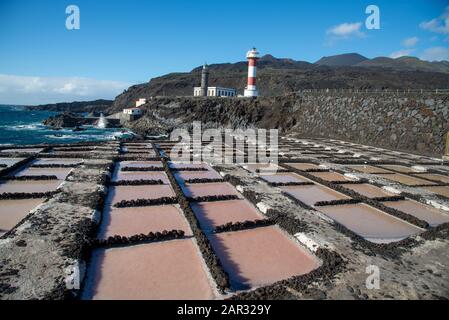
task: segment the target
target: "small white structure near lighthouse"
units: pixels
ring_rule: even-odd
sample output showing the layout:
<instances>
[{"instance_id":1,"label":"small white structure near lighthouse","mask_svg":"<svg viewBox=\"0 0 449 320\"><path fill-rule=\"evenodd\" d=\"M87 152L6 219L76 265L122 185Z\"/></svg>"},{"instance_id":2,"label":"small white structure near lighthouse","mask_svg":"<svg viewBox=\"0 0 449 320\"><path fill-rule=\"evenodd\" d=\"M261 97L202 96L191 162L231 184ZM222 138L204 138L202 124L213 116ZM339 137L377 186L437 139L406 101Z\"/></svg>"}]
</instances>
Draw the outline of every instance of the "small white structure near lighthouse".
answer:
<instances>
[{"instance_id":1,"label":"small white structure near lighthouse","mask_svg":"<svg viewBox=\"0 0 449 320\"><path fill-rule=\"evenodd\" d=\"M259 52L255 49L257 48L252 48L251 50L247 52L246 58L248 59L248 75L247 86L244 91L244 96L247 97L258 97L259 93L256 86L257 66L257 62L260 58Z\"/></svg>"}]
</instances>

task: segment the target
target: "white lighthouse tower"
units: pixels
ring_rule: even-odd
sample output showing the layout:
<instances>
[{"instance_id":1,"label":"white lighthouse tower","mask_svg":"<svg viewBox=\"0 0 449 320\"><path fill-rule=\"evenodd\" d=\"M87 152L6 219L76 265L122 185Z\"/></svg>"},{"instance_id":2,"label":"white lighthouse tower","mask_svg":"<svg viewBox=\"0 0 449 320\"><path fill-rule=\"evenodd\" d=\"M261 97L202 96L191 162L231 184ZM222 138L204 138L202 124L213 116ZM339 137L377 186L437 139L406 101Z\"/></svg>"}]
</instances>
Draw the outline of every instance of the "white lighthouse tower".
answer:
<instances>
[{"instance_id":1,"label":"white lighthouse tower","mask_svg":"<svg viewBox=\"0 0 449 320\"><path fill-rule=\"evenodd\" d=\"M248 60L248 77L247 86L244 91L244 96L247 97L258 97L259 94L256 85L257 63L257 62L260 58L259 53L256 49L257 48L253 48L249 51L248 51L246 56Z\"/></svg>"}]
</instances>

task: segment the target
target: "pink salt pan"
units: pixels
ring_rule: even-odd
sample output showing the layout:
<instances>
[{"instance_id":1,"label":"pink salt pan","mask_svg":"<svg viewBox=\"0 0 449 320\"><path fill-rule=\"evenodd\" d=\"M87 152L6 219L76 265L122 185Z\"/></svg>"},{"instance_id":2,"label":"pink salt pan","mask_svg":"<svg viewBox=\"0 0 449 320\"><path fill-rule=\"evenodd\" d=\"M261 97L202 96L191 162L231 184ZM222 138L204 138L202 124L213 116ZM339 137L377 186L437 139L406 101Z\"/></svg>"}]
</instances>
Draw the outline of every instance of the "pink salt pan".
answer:
<instances>
[{"instance_id":1,"label":"pink salt pan","mask_svg":"<svg viewBox=\"0 0 449 320\"><path fill-rule=\"evenodd\" d=\"M229 273L232 288L236 290L252 288L271 284L278 281L289 278L293 276L305 274L315 269L319 266L319 262L314 256L303 249L285 235L275 226L271 226L236 232L228 232L210 235L210 241L212 246L224 268Z\"/></svg>"},{"instance_id":2,"label":"pink salt pan","mask_svg":"<svg viewBox=\"0 0 449 320\"><path fill-rule=\"evenodd\" d=\"M54 164L59 165L57 164L68 165L76 165L82 163L83 161L82 159L56 158L39 158L41 159L37 159L33 164L42 165L49 165Z\"/></svg>"},{"instance_id":3,"label":"pink salt pan","mask_svg":"<svg viewBox=\"0 0 449 320\"><path fill-rule=\"evenodd\" d=\"M402 184L409 186L428 185L435 185L436 183L425 180L415 177L397 173L398 174L378 174L378 176L382 177L388 180L401 183Z\"/></svg>"},{"instance_id":4,"label":"pink salt pan","mask_svg":"<svg viewBox=\"0 0 449 320\"><path fill-rule=\"evenodd\" d=\"M261 178L266 181L270 183L295 183L306 182L310 182L310 180L297 174L293 173L276 173L278 174L270 175L261 175Z\"/></svg>"},{"instance_id":5,"label":"pink salt pan","mask_svg":"<svg viewBox=\"0 0 449 320\"><path fill-rule=\"evenodd\" d=\"M8 149L0 150L0 152L9 153L38 153L44 150L43 148L22 148L18 149Z\"/></svg>"},{"instance_id":6,"label":"pink salt pan","mask_svg":"<svg viewBox=\"0 0 449 320\"><path fill-rule=\"evenodd\" d=\"M314 172L310 174L314 176L315 176L327 181L345 181L350 180L343 175L339 173L335 172Z\"/></svg>"},{"instance_id":7,"label":"pink salt pan","mask_svg":"<svg viewBox=\"0 0 449 320\"><path fill-rule=\"evenodd\" d=\"M319 207L319 210L332 219L369 241L377 243L387 243L399 241L413 235L423 232L424 230L372 207L364 204L348 204L344 205Z\"/></svg>"},{"instance_id":8,"label":"pink salt pan","mask_svg":"<svg viewBox=\"0 0 449 320\"><path fill-rule=\"evenodd\" d=\"M208 165L205 163L193 164L195 163L176 163L172 162L169 164L170 168L181 169L189 168L187 169L194 168L204 168L208 170L209 170L213 169Z\"/></svg>"},{"instance_id":9,"label":"pink salt pan","mask_svg":"<svg viewBox=\"0 0 449 320\"><path fill-rule=\"evenodd\" d=\"M449 222L449 215L443 214L438 210L434 208L412 200L401 200L403 201L383 202L385 206L398 210L416 217L427 222L431 226L436 226L445 223Z\"/></svg>"},{"instance_id":10,"label":"pink salt pan","mask_svg":"<svg viewBox=\"0 0 449 320\"><path fill-rule=\"evenodd\" d=\"M193 172L187 171L180 171L182 172L177 172L176 171L175 176L178 180L183 181L193 179L222 179L221 175L214 171L197 171Z\"/></svg>"},{"instance_id":11,"label":"pink salt pan","mask_svg":"<svg viewBox=\"0 0 449 320\"><path fill-rule=\"evenodd\" d=\"M381 167L392 170L397 171L403 173L410 173L414 172L410 167L399 165L381 165Z\"/></svg>"},{"instance_id":12,"label":"pink salt pan","mask_svg":"<svg viewBox=\"0 0 449 320\"><path fill-rule=\"evenodd\" d=\"M392 173L392 171L368 165L346 165L346 167L362 173L374 174L375 173Z\"/></svg>"},{"instance_id":13,"label":"pink salt pan","mask_svg":"<svg viewBox=\"0 0 449 320\"><path fill-rule=\"evenodd\" d=\"M0 200L0 236L16 226L22 219L26 217L29 212L34 208L43 202L43 199L22 199L18 200Z\"/></svg>"},{"instance_id":14,"label":"pink salt pan","mask_svg":"<svg viewBox=\"0 0 449 320\"><path fill-rule=\"evenodd\" d=\"M162 180L164 184L169 184L168 176L164 173L166 172L161 172L157 171L153 172L141 171L143 172L123 171L119 171L114 174L113 181L125 181L146 180Z\"/></svg>"},{"instance_id":15,"label":"pink salt pan","mask_svg":"<svg viewBox=\"0 0 449 320\"><path fill-rule=\"evenodd\" d=\"M25 159L26 158L0 158L0 164L3 164L8 166L8 167L13 165Z\"/></svg>"},{"instance_id":16,"label":"pink salt pan","mask_svg":"<svg viewBox=\"0 0 449 320\"><path fill-rule=\"evenodd\" d=\"M229 195L234 195L238 196L239 195L235 188L231 184L227 183L208 183L204 184L190 184L182 186L182 190L187 197L195 197L193 198L200 197L208 196Z\"/></svg>"},{"instance_id":17,"label":"pink salt pan","mask_svg":"<svg viewBox=\"0 0 449 320\"><path fill-rule=\"evenodd\" d=\"M129 167L145 168L146 167L163 167L163 164L159 161L123 161L118 163L120 168Z\"/></svg>"},{"instance_id":18,"label":"pink salt pan","mask_svg":"<svg viewBox=\"0 0 449 320\"><path fill-rule=\"evenodd\" d=\"M375 186L368 184L343 184L342 186L345 188L352 190L360 194L369 198L388 197L396 196L395 195Z\"/></svg>"},{"instance_id":19,"label":"pink salt pan","mask_svg":"<svg viewBox=\"0 0 449 320\"><path fill-rule=\"evenodd\" d=\"M428 186L430 187L425 187L424 189L430 192L432 192L445 197L448 198L449 198L449 187L445 186Z\"/></svg>"},{"instance_id":20,"label":"pink salt pan","mask_svg":"<svg viewBox=\"0 0 449 320\"><path fill-rule=\"evenodd\" d=\"M210 281L207 275L197 248L192 239L183 239L149 244L104 250L104 249L95 250L93 254L84 298L98 300L205 300L214 299L215 295Z\"/></svg>"},{"instance_id":21,"label":"pink salt pan","mask_svg":"<svg viewBox=\"0 0 449 320\"><path fill-rule=\"evenodd\" d=\"M22 170L15 174L15 176L55 176L60 180L65 180L68 175L72 169L70 168L31 168L29 167Z\"/></svg>"},{"instance_id":22,"label":"pink salt pan","mask_svg":"<svg viewBox=\"0 0 449 320\"><path fill-rule=\"evenodd\" d=\"M447 176L436 174L417 174L414 176L425 178L433 181L445 183L449 183L449 177Z\"/></svg>"},{"instance_id":23,"label":"pink salt pan","mask_svg":"<svg viewBox=\"0 0 449 320\"><path fill-rule=\"evenodd\" d=\"M113 205L124 200L129 201L129 200L146 199L156 199L166 197L174 197L175 195L173 190L170 185L147 185L143 186L120 186L110 187L107 198L106 203Z\"/></svg>"},{"instance_id":24,"label":"pink salt pan","mask_svg":"<svg viewBox=\"0 0 449 320\"><path fill-rule=\"evenodd\" d=\"M282 187L281 189L285 192L289 194L300 201L310 206L314 206L316 202L325 201L329 201L338 200L349 199L349 197L345 195L324 186L315 184L315 185L296 186L292 186Z\"/></svg>"},{"instance_id":25,"label":"pink salt pan","mask_svg":"<svg viewBox=\"0 0 449 320\"><path fill-rule=\"evenodd\" d=\"M184 231L186 236L191 236L192 233L185 219L179 209L173 205L166 205L162 206L157 206L132 208L106 209L103 216L102 224L98 238L107 238L114 235L129 236L140 234L147 234L150 232L158 232L174 230L180 230Z\"/></svg>"},{"instance_id":26,"label":"pink salt pan","mask_svg":"<svg viewBox=\"0 0 449 320\"><path fill-rule=\"evenodd\" d=\"M243 222L247 220L252 221L264 218L258 212L256 208L250 204L247 200L231 200L229 201L207 202L194 203L191 206L201 225L205 229L212 229L218 226L231 222Z\"/></svg>"},{"instance_id":27,"label":"pink salt pan","mask_svg":"<svg viewBox=\"0 0 449 320\"><path fill-rule=\"evenodd\" d=\"M321 168L317 165L312 163L287 163L286 165L290 166L296 169L304 171L305 170L313 169L317 169Z\"/></svg>"},{"instance_id":28,"label":"pink salt pan","mask_svg":"<svg viewBox=\"0 0 449 320\"><path fill-rule=\"evenodd\" d=\"M0 183L0 194L3 193L40 193L54 191L57 189L62 182L61 180L47 180L43 181L5 181Z\"/></svg>"}]
</instances>

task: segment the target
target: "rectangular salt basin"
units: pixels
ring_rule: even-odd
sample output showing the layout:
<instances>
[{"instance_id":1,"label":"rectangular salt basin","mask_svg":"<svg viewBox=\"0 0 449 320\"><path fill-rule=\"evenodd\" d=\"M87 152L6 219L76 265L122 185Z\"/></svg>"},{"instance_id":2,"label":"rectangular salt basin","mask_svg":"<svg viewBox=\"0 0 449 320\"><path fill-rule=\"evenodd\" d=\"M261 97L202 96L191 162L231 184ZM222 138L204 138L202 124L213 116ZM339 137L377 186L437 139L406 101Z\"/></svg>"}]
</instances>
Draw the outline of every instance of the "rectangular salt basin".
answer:
<instances>
[{"instance_id":1,"label":"rectangular salt basin","mask_svg":"<svg viewBox=\"0 0 449 320\"><path fill-rule=\"evenodd\" d=\"M184 193L187 197L194 197L192 198L208 196L231 195L235 195L238 196L239 194L235 188L231 184L227 183L207 183L205 184L192 184L182 185L182 189Z\"/></svg>"},{"instance_id":2,"label":"rectangular salt basin","mask_svg":"<svg viewBox=\"0 0 449 320\"><path fill-rule=\"evenodd\" d=\"M65 180L68 175L72 169L73 168L33 168L28 167L28 168L23 169L13 175L16 176L55 176L60 180Z\"/></svg>"},{"instance_id":3,"label":"rectangular salt basin","mask_svg":"<svg viewBox=\"0 0 449 320\"><path fill-rule=\"evenodd\" d=\"M26 158L0 158L0 164L3 164L8 166L9 167L25 159Z\"/></svg>"},{"instance_id":4,"label":"rectangular salt basin","mask_svg":"<svg viewBox=\"0 0 449 320\"><path fill-rule=\"evenodd\" d=\"M16 181L10 180L12 181L0 181L0 194L3 193L40 193L54 191L57 189L62 182L61 180L54 180L32 181L20 181L16 180Z\"/></svg>"},{"instance_id":5,"label":"rectangular salt basin","mask_svg":"<svg viewBox=\"0 0 449 320\"><path fill-rule=\"evenodd\" d=\"M411 200L400 200L402 201L382 202L385 206L396 209L405 213L409 214L427 222L431 226L436 226L445 223L449 222L449 215L443 214L438 210L434 208L418 202Z\"/></svg>"},{"instance_id":6,"label":"rectangular salt basin","mask_svg":"<svg viewBox=\"0 0 449 320\"><path fill-rule=\"evenodd\" d=\"M163 166L162 162L158 161L122 161L118 163L118 165L120 168L131 167L135 168L135 167L139 168L143 168L154 167L162 168Z\"/></svg>"},{"instance_id":7,"label":"rectangular salt basin","mask_svg":"<svg viewBox=\"0 0 449 320\"><path fill-rule=\"evenodd\" d=\"M381 165L381 167L388 169L397 171L403 173L411 173L416 172L411 168L406 166L398 165Z\"/></svg>"},{"instance_id":8,"label":"rectangular salt basin","mask_svg":"<svg viewBox=\"0 0 449 320\"><path fill-rule=\"evenodd\" d=\"M387 243L399 241L413 235L423 232L424 230L417 227L405 221L399 219L365 204L349 204L345 205L319 207L319 210L330 218L341 224L355 233L369 241L377 243Z\"/></svg>"},{"instance_id":9,"label":"rectangular salt basin","mask_svg":"<svg viewBox=\"0 0 449 320\"><path fill-rule=\"evenodd\" d=\"M276 173L278 174L270 175L261 175L261 178L266 181L270 183L296 183L307 182L311 182L310 180L295 173Z\"/></svg>"},{"instance_id":10,"label":"rectangular salt basin","mask_svg":"<svg viewBox=\"0 0 449 320\"><path fill-rule=\"evenodd\" d=\"M191 204L191 206L203 229L210 230L230 222L243 222L248 220L251 221L258 220L264 218L259 213L257 209L246 200L231 200L229 201L203 202Z\"/></svg>"},{"instance_id":11,"label":"rectangular salt basin","mask_svg":"<svg viewBox=\"0 0 449 320\"><path fill-rule=\"evenodd\" d=\"M194 171L196 172L186 171L177 172L176 171L175 176L178 181L184 181L194 179L222 179L222 176L216 172L212 170L209 171Z\"/></svg>"},{"instance_id":12,"label":"rectangular salt basin","mask_svg":"<svg viewBox=\"0 0 449 320\"><path fill-rule=\"evenodd\" d=\"M145 185L143 186L115 186L110 188L107 196L106 203L113 205L124 200L129 201L129 200L146 199L156 199L166 197L174 197L175 193L170 185Z\"/></svg>"},{"instance_id":13,"label":"rectangular salt basin","mask_svg":"<svg viewBox=\"0 0 449 320\"><path fill-rule=\"evenodd\" d=\"M432 192L445 197L449 198L449 187L445 186L435 186L433 187L425 187L424 189L428 191Z\"/></svg>"},{"instance_id":14,"label":"rectangular salt basin","mask_svg":"<svg viewBox=\"0 0 449 320\"><path fill-rule=\"evenodd\" d=\"M228 232L209 235L210 242L221 263L230 276L231 287L236 290L247 289L271 284L298 275L306 274L318 267L320 263L315 257L286 236L275 226L268 226L249 230L234 232Z\"/></svg>"},{"instance_id":15,"label":"rectangular salt basin","mask_svg":"<svg viewBox=\"0 0 449 320\"><path fill-rule=\"evenodd\" d=\"M37 159L31 164L36 165L54 165L52 164L59 165L75 165L79 164L83 162L83 159L62 158L61 158L39 158L41 159Z\"/></svg>"},{"instance_id":16,"label":"rectangular salt basin","mask_svg":"<svg viewBox=\"0 0 449 320\"><path fill-rule=\"evenodd\" d=\"M277 172L275 171L279 170L279 166L275 164L270 163L270 164L255 163L251 163L251 164L244 165L243 167L252 172L257 172L255 171L259 170L263 173L264 172Z\"/></svg>"},{"instance_id":17,"label":"rectangular salt basin","mask_svg":"<svg viewBox=\"0 0 449 320\"><path fill-rule=\"evenodd\" d=\"M318 169L322 168L317 165L312 163L287 163L285 164L294 168L302 171L312 169Z\"/></svg>"},{"instance_id":18,"label":"rectangular salt basin","mask_svg":"<svg viewBox=\"0 0 449 320\"><path fill-rule=\"evenodd\" d=\"M350 180L341 174L336 172L312 172L314 173L309 173L312 175L327 181L345 181Z\"/></svg>"},{"instance_id":19,"label":"rectangular salt basin","mask_svg":"<svg viewBox=\"0 0 449 320\"><path fill-rule=\"evenodd\" d=\"M164 173L166 172L156 171L152 172L144 171L119 171L114 174L112 181L116 182L119 181L125 181L148 180L160 180L165 184L169 184L168 176Z\"/></svg>"},{"instance_id":20,"label":"rectangular salt basin","mask_svg":"<svg viewBox=\"0 0 449 320\"><path fill-rule=\"evenodd\" d=\"M40 204L45 200L41 199L21 199L19 200L0 200L0 236L7 232L16 226L20 221L26 217L31 210Z\"/></svg>"},{"instance_id":21,"label":"rectangular salt basin","mask_svg":"<svg viewBox=\"0 0 449 320\"><path fill-rule=\"evenodd\" d=\"M395 195L373 185L367 184L343 184L342 186L348 189L350 189L360 194L369 198L388 197L396 196Z\"/></svg>"},{"instance_id":22,"label":"rectangular salt basin","mask_svg":"<svg viewBox=\"0 0 449 320\"><path fill-rule=\"evenodd\" d=\"M38 153L44 150L43 148L22 148L18 149L8 149L0 150L0 152L9 153Z\"/></svg>"},{"instance_id":23,"label":"rectangular salt basin","mask_svg":"<svg viewBox=\"0 0 449 320\"><path fill-rule=\"evenodd\" d=\"M373 166L367 165L346 165L346 167L362 173L372 174L377 173L392 173L392 171L391 171Z\"/></svg>"},{"instance_id":24,"label":"rectangular salt basin","mask_svg":"<svg viewBox=\"0 0 449 320\"><path fill-rule=\"evenodd\" d=\"M414 176L418 177L422 177L433 181L445 183L449 183L449 177L444 175L436 174L428 174L425 173L421 174L417 174Z\"/></svg>"},{"instance_id":25,"label":"rectangular salt basin","mask_svg":"<svg viewBox=\"0 0 449 320\"><path fill-rule=\"evenodd\" d=\"M217 298L198 249L193 240L189 239L182 239L120 248L106 249L98 249L94 251L92 257L83 298L97 300L207 300Z\"/></svg>"},{"instance_id":26,"label":"rectangular salt basin","mask_svg":"<svg viewBox=\"0 0 449 320\"><path fill-rule=\"evenodd\" d=\"M347 196L324 186L315 184L315 185L296 186L292 186L282 187L281 189L288 194L309 206L314 206L316 202L325 201L331 201L336 200L351 199Z\"/></svg>"},{"instance_id":27,"label":"rectangular salt basin","mask_svg":"<svg viewBox=\"0 0 449 320\"><path fill-rule=\"evenodd\" d=\"M377 175L386 179L392 181L398 182L408 186L427 185L434 185L435 183L415 177L397 173L398 174L377 174Z\"/></svg>"},{"instance_id":28,"label":"rectangular salt basin","mask_svg":"<svg viewBox=\"0 0 449 320\"><path fill-rule=\"evenodd\" d=\"M130 208L106 209L103 216L102 223L99 234L99 238L106 238L117 235L124 236L131 236L141 234L147 234L150 232L161 232L165 230L169 231L174 230L183 230L186 236L192 236L191 230L179 209L173 205L165 205L161 206L142 207Z\"/></svg>"},{"instance_id":29,"label":"rectangular salt basin","mask_svg":"<svg viewBox=\"0 0 449 320\"><path fill-rule=\"evenodd\" d=\"M180 163L170 162L169 164L170 168L178 169L182 170L183 169L202 168L209 170L213 169L207 164L205 163L193 164L195 163Z\"/></svg>"}]
</instances>

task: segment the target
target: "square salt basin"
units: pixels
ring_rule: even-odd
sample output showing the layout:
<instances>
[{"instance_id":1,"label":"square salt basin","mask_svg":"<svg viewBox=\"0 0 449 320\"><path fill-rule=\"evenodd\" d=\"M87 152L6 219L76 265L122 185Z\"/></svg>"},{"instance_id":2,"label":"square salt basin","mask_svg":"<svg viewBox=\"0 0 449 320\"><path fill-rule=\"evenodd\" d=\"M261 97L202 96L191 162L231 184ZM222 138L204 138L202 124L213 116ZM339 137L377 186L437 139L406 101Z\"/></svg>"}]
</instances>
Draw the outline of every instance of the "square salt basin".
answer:
<instances>
[{"instance_id":1,"label":"square salt basin","mask_svg":"<svg viewBox=\"0 0 449 320\"><path fill-rule=\"evenodd\" d=\"M170 162L169 165L170 168L178 169L179 170L186 169L199 168L203 168L209 170L211 170L210 166L208 164L204 163L195 164L193 163L180 163Z\"/></svg>"},{"instance_id":2,"label":"square salt basin","mask_svg":"<svg viewBox=\"0 0 449 320\"><path fill-rule=\"evenodd\" d=\"M176 195L170 185L145 185L143 186L115 186L110 188L107 196L106 203L111 205L111 206L115 204L124 200L129 201L129 200L146 199L156 199L166 197L173 197Z\"/></svg>"},{"instance_id":3,"label":"square salt basin","mask_svg":"<svg viewBox=\"0 0 449 320\"><path fill-rule=\"evenodd\" d=\"M46 192L55 191L63 181L59 180L55 180L29 181L21 181L17 180L15 181L12 180L8 181L0 181L0 194L3 193L42 193Z\"/></svg>"},{"instance_id":4,"label":"square salt basin","mask_svg":"<svg viewBox=\"0 0 449 320\"><path fill-rule=\"evenodd\" d=\"M211 170L209 171L197 171L193 172L187 171L175 172L175 176L178 181L184 181L194 179L222 179L222 176L215 171Z\"/></svg>"},{"instance_id":5,"label":"square salt basin","mask_svg":"<svg viewBox=\"0 0 449 320\"><path fill-rule=\"evenodd\" d=\"M44 150L44 148L22 148L18 149L8 149L0 150L0 152L7 153L38 153Z\"/></svg>"},{"instance_id":6,"label":"square salt basin","mask_svg":"<svg viewBox=\"0 0 449 320\"><path fill-rule=\"evenodd\" d=\"M449 215L445 214L434 208L413 200L400 200L402 201L385 202L381 202L386 206L403 212L416 217L427 222L431 226L436 226L445 223L449 222Z\"/></svg>"},{"instance_id":7,"label":"square salt basin","mask_svg":"<svg viewBox=\"0 0 449 320\"><path fill-rule=\"evenodd\" d=\"M262 179L269 183L294 183L307 182L311 182L310 180L295 173L276 173L278 174L270 175L261 175Z\"/></svg>"},{"instance_id":8,"label":"square salt basin","mask_svg":"<svg viewBox=\"0 0 449 320\"><path fill-rule=\"evenodd\" d=\"M376 174L379 176L391 181L398 182L405 185L409 186L428 185L435 185L436 183L421 179L416 177L404 175L405 174L394 173L396 174Z\"/></svg>"},{"instance_id":9,"label":"square salt basin","mask_svg":"<svg viewBox=\"0 0 449 320\"><path fill-rule=\"evenodd\" d=\"M119 168L131 167L134 168L142 168L155 167L162 168L163 166L162 162L158 161L122 161L118 163Z\"/></svg>"},{"instance_id":10,"label":"square salt basin","mask_svg":"<svg viewBox=\"0 0 449 320\"><path fill-rule=\"evenodd\" d=\"M45 200L43 199L21 199L19 200L0 200L0 236L7 232L16 226L20 221L26 217L31 210L40 204Z\"/></svg>"},{"instance_id":11,"label":"square salt basin","mask_svg":"<svg viewBox=\"0 0 449 320\"><path fill-rule=\"evenodd\" d=\"M339 173L335 172L314 172L309 174L322 179L328 181L346 181L350 180L343 175Z\"/></svg>"},{"instance_id":12,"label":"square salt basin","mask_svg":"<svg viewBox=\"0 0 449 320\"><path fill-rule=\"evenodd\" d=\"M425 187L424 189L430 192L432 192L436 194L440 195L444 197L449 198L449 187L445 186L435 186L433 187Z\"/></svg>"},{"instance_id":13,"label":"square salt basin","mask_svg":"<svg viewBox=\"0 0 449 320\"><path fill-rule=\"evenodd\" d=\"M325 201L331 201L336 200L351 199L347 196L324 186L315 184L316 185L292 186L282 187L281 189L289 195L310 206L314 206L316 202Z\"/></svg>"},{"instance_id":14,"label":"square salt basin","mask_svg":"<svg viewBox=\"0 0 449 320\"><path fill-rule=\"evenodd\" d=\"M103 218L99 234L99 238L105 239L111 236L119 235L127 237L140 234L147 234L150 232L161 232L165 230L169 231L174 230L183 230L186 236L192 236L191 230L179 209L173 205L165 205L161 206L157 206L130 208L106 209Z\"/></svg>"},{"instance_id":15,"label":"square salt basin","mask_svg":"<svg viewBox=\"0 0 449 320\"><path fill-rule=\"evenodd\" d=\"M411 236L418 234L424 231L424 230L370 206L363 204L348 204L346 205L330 206L320 207L319 210L330 218L344 226L355 233L369 241L376 243L387 243L399 241Z\"/></svg>"},{"instance_id":16,"label":"square salt basin","mask_svg":"<svg viewBox=\"0 0 449 320\"><path fill-rule=\"evenodd\" d=\"M354 170L358 172L370 174L379 173L392 173L392 171L391 171L373 166L367 165L346 165L346 167Z\"/></svg>"},{"instance_id":17,"label":"square salt basin","mask_svg":"<svg viewBox=\"0 0 449 320\"><path fill-rule=\"evenodd\" d=\"M398 165L382 165L379 167L381 167L392 170L403 173L411 173L416 172L411 168L406 166Z\"/></svg>"},{"instance_id":18,"label":"square salt basin","mask_svg":"<svg viewBox=\"0 0 449 320\"><path fill-rule=\"evenodd\" d=\"M8 167L12 166L21 161L25 159L26 158L0 158L0 164L5 165Z\"/></svg>"},{"instance_id":19,"label":"square salt basin","mask_svg":"<svg viewBox=\"0 0 449 320\"><path fill-rule=\"evenodd\" d=\"M436 182L449 183L449 177L444 175L436 174L428 174L425 173L421 174L417 174L413 175L416 177L420 177L431 180Z\"/></svg>"},{"instance_id":20,"label":"square salt basin","mask_svg":"<svg viewBox=\"0 0 449 320\"><path fill-rule=\"evenodd\" d=\"M13 175L18 177L21 176L55 176L60 180L65 180L66 178L69 174L72 169L73 168L31 168L29 167L22 170Z\"/></svg>"},{"instance_id":21,"label":"square salt basin","mask_svg":"<svg viewBox=\"0 0 449 320\"><path fill-rule=\"evenodd\" d=\"M360 194L369 198L388 197L396 196L395 195L373 185L367 184L343 184L342 186L345 188L352 190Z\"/></svg>"},{"instance_id":22,"label":"square salt basin","mask_svg":"<svg viewBox=\"0 0 449 320\"><path fill-rule=\"evenodd\" d=\"M280 169L278 165L274 164L252 163L251 164L247 164L243 166L243 167L252 172L255 172L260 169L261 173L268 172L275 172Z\"/></svg>"},{"instance_id":23,"label":"square salt basin","mask_svg":"<svg viewBox=\"0 0 449 320\"><path fill-rule=\"evenodd\" d=\"M192 239L182 239L120 248L106 249L98 249L93 252L90 267L88 271L87 282L83 298L97 300L209 300L217 297L209 279L198 249Z\"/></svg>"},{"instance_id":24,"label":"square salt basin","mask_svg":"<svg viewBox=\"0 0 449 320\"><path fill-rule=\"evenodd\" d=\"M234 195L239 196L239 194L235 188L231 184L227 183L217 183L195 184L189 184L181 186L185 196L195 198L200 197L211 196L230 195Z\"/></svg>"},{"instance_id":25,"label":"square salt basin","mask_svg":"<svg viewBox=\"0 0 449 320\"><path fill-rule=\"evenodd\" d=\"M228 232L209 235L210 242L224 269L229 274L231 286L234 290L242 290L271 284L298 275L306 274L318 267L320 263L316 258L285 235L275 226L270 226L235 232Z\"/></svg>"},{"instance_id":26,"label":"square salt basin","mask_svg":"<svg viewBox=\"0 0 449 320\"><path fill-rule=\"evenodd\" d=\"M232 200L228 201L207 202L193 203L191 206L203 229L211 230L221 225L231 222L243 222L248 220L251 221L263 219L256 208L250 204L247 200Z\"/></svg>"},{"instance_id":27,"label":"square salt basin","mask_svg":"<svg viewBox=\"0 0 449 320\"><path fill-rule=\"evenodd\" d=\"M311 169L320 169L321 167L315 164L311 163L286 163L286 165L290 166L296 169L303 171Z\"/></svg>"},{"instance_id":28,"label":"square salt basin","mask_svg":"<svg viewBox=\"0 0 449 320\"><path fill-rule=\"evenodd\" d=\"M36 165L77 165L83 162L83 159L73 159L65 158L67 159L61 158L39 158L41 159L37 159L31 164Z\"/></svg>"},{"instance_id":29,"label":"square salt basin","mask_svg":"<svg viewBox=\"0 0 449 320\"><path fill-rule=\"evenodd\" d=\"M153 172L143 171L117 171L117 169L113 177L112 181L116 182L119 181L125 181L148 180L160 180L165 184L169 184L169 181L167 175L163 172L157 171Z\"/></svg>"}]
</instances>

